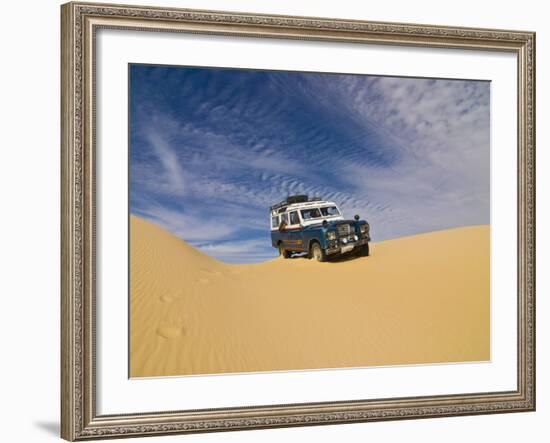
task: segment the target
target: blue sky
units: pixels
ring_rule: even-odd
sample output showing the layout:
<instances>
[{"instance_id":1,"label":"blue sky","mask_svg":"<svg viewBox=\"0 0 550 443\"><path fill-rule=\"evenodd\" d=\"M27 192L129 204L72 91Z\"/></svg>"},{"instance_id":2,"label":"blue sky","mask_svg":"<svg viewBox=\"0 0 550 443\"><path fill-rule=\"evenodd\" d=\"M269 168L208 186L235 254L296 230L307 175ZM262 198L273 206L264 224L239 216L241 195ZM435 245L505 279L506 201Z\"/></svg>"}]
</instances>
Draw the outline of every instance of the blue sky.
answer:
<instances>
[{"instance_id":1,"label":"blue sky","mask_svg":"<svg viewBox=\"0 0 550 443\"><path fill-rule=\"evenodd\" d=\"M264 261L277 255L269 239L268 207L290 194L303 193L335 201L349 219L356 213L370 222L373 241L462 226L490 223L490 82L480 81L439 80L335 74L243 70L211 68L130 65L130 212L156 223L206 253L226 262L239 263Z\"/></svg>"}]
</instances>

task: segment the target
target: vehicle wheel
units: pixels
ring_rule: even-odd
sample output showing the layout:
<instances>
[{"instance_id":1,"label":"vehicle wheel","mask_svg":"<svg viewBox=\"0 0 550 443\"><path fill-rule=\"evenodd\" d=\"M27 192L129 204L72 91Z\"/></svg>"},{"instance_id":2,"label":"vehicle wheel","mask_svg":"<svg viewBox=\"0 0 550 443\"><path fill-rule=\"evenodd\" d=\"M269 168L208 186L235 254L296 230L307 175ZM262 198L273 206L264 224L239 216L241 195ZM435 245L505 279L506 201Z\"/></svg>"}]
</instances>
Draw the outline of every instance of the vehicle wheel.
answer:
<instances>
[{"instance_id":1,"label":"vehicle wheel","mask_svg":"<svg viewBox=\"0 0 550 443\"><path fill-rule=\"evenodd\" d=\"M283 244L281 243L279 243L279 253L281 257L286 258L284 259L290 258L291 254L290 252L285 249Z\"/></svg>"},{"instance_id":2,"label":"vehicle wheel","mask_svg":"<svg viewBox=\"0 0 550 443\"><path fill-rule=\"evenodd\" d=\"M370 255L369 247L369 243L364 244L366 245L361 246L360 250L358 255L362 257L366 257Z\"/></svg>"},{"instance_id":3,"label":"vehicle wheel","mask_svg":"<svg viewBox=\"0 0 550 443\"><path fill-rule=\"evenodd\" d=\"M321 248L320 244L314 241L310 247L310 258L314 259L319 262L322 262L326 261L326 255L325 251Z\"/></svg>"}]
</instances>

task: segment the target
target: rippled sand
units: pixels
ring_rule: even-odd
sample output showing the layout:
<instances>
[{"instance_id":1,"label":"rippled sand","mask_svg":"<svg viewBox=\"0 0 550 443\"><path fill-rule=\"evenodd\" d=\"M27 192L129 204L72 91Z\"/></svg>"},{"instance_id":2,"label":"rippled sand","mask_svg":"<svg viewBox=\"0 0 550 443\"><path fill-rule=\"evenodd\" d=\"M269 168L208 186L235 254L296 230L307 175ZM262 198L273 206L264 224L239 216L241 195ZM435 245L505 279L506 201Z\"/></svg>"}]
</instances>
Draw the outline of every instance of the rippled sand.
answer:
<instances>
[{"instance_id":1,"label":"rippled sand","mask_svg":"<svg viewBox=\"0 0 550 443\"><path fill-rule=\"evenodd\" d=\"M278 259L251 265L228 265L205 255L161 228L132 215L131 219L130 292L130 374L135 377L265 371L449 362L484 361L490 358L489 226L475 226L436 232L377 243L371 246L371 256L337 262L319 263L304 258Z\"/></svg>"}]
</instances>

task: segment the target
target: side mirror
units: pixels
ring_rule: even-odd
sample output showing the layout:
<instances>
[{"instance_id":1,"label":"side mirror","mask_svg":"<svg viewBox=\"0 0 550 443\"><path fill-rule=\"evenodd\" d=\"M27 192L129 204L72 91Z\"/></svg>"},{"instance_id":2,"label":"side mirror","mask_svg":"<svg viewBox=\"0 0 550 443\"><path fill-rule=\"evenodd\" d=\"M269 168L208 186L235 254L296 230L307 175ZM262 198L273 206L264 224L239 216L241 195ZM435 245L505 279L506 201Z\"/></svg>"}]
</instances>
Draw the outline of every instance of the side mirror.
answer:
<instances>
[{"instance_id":1,"label":"side mirror","mask_svg":"<svg viewBox=\"0 0 550 443\"><path fill-rule=\"evenodd\" d=\"M329 226L328 225L328 223L325 219L322 223L323 227Z\"/></svg>"},{"instance_id":2,"label":"side mirror","mask_svg":"<svg viewBox=\"0 0 550 443\"><path fill-rule=\"evenodd\" d=\"M360 218L360 216L359 215L355 215L354 218L357 222Z\"/></svg>"}]
</instances>

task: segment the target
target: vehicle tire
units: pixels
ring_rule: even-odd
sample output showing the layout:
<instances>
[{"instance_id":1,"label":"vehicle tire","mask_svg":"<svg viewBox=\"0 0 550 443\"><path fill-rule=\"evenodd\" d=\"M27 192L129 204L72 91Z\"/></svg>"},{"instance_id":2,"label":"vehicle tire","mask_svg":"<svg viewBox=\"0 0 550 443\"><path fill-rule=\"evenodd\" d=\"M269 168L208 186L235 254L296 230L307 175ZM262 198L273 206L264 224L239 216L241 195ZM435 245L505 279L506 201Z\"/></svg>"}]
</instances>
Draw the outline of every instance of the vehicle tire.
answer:
<instances>
[{"instance_id":1,"label":"vehicle tire","mask_svg":"<svg viewBox=\"0 0 550 443\"><path fill-rule=\"evenodd\" d=\"M309 258L314 259L319 262L323 262L326 261L327 257L325 252L321 247L319 243L315 241L310 245L310 249Z\"/></svg>"},{"instance_id":2,"label":"vehicle tire","mask_svg":"<svg viewBox=\"0 0 550 443\"><path fill-rule=\"evenodd\" d=\"M361 257L366 257L370 255L369 247L369 243L364 244L366 245L361 246L360 250L358 255Z\"/></svg>"},{"instance_id":3,"label":"vehicle tire","mask_svg":"<svg viewBox=\"0 0 550 443\"><path fill-rule=\"evenodd\" d=\"M291 253L285 249L283 243L279 243L278 247L280 256L286 259L291 257Z\"/></svg>"}]
</instances>

